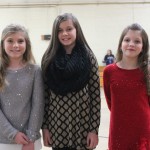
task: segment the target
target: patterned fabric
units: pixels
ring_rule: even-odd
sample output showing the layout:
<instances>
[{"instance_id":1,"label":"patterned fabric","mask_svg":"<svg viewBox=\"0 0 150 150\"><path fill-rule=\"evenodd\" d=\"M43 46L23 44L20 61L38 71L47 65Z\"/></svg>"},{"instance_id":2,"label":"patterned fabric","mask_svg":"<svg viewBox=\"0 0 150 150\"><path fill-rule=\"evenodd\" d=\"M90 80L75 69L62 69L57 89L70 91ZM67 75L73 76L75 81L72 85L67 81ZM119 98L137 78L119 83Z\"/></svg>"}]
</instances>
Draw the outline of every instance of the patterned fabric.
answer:
<instances>
[{"instance_id":1,"label":"patterned fabric","mask_svg":"<svg viewBox=\"0 0 150 150\"><path fill-rule=\"evenodd\" d=\"M52 148L52 150L76 150L78 149L74 149L66 147L64 148Z\"/></svg>"},{"instance_id":2,"label":"patterned fabric","mask_svg":"<svg viewBox=\"0 0 150 150\"><path fill-rule=\"evenodd\" d=\"M99 81L98 65L95 56L94 57L92 53L91 56L92 68L91 70L89 83L81 90L79 92L75 92L69 93L65 96L57 95L50 91L46 87L45 93L46 99L45 112L43 126L42 128L48 128L52 136L52 147L59 148L67 147L85 150L87 145L86 142L87 135L89 132L93 132L98 134L98 131L100 123L100 88Z\"/></svg>"}]
</instances>

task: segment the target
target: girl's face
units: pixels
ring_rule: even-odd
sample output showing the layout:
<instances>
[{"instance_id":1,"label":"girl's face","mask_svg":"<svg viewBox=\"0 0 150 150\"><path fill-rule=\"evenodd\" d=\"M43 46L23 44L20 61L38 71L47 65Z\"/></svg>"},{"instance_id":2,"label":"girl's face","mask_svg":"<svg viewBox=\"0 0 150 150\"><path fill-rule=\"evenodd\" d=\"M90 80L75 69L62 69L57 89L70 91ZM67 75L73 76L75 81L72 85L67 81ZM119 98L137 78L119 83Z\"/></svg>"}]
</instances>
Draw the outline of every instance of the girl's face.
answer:
<instances>
[{"instance_id":1,"label":"girl's face","mask_svg":"<svg viewBox=\"0 0 150 150\"><path fill-rule=\"evenodd\" d=\"M76 38L76 29L73 24L72 20L68 19L70 20L62 21L64 22L60 23L58 35L58 38L61 44L64 46L65 50L69 50L71 52L73 47L75 46Z\"/></svg>"},{"instance_id":2,"label":"girl's face","mask_svg":"<svg viewBox=\"0 0 150 150\"><path fill-rule=\"evenodd\" d=\"M138 55L141 53L143 45L141 34L141 32L137 30L129 30L125 36L124 36L121 47L123 53L123 57L134 58L138 58Z\"/></svg>"},{"instance_id":3,"label":"girl's face","mask_svg":"<svg viewBox=\"0 0 150 150\"><path fill-rule=\"evenodd\" d=\"M24 33L20 32L16 32L18 33L15 33L8 35L4 41L3 47L5 51L9 58L10 59L23 59L23 54L25 53L26 47L26 42L24 37Z\"/></svg>"},{"instance_id":4,"label":"girl's face","mask_svg":"<svg viewBox=\"0 0 150 150\"><path fill-rule=\"evenodd\" d=\"M111 53L110 49L109 51L108 49L107 54L110 55Z\"/></svg>"}]
</instances>

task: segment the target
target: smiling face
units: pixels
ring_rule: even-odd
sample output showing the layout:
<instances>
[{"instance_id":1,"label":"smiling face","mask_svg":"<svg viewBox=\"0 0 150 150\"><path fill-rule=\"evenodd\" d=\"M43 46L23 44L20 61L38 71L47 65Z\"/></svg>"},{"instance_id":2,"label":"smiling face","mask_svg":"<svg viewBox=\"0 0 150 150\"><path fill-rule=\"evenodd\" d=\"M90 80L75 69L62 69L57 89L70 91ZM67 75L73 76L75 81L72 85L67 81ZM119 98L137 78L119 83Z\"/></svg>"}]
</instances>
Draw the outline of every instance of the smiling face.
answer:
<instances>
[{"instance_id":1,"label":"smiling face","mask_svg":"<svg viewBox=\"0 0 150 150\"><path fill-rule=\"evenodd\" d=\"M26 43L25 39L24 34L23 32L17 32L12 34L11 34L6 37L4 41L3 47L10 60L13 59L21 59L19 60L23 59L23 54L25 53L26 49Z\"/></svg>"},{"instance_id":2,"label":"smiling face","mask_svg":"<svg viewBox=\"0 0 150 150\"><path fill-rule=\"evenodd\" d=\"M125 36L124 37L121 45L121 49L123 53L123 57L130 58L138 58L138 57L142 50L143 44L141 35L141 31L135 30L129 30Z\"/></svg>"},{"instance_id":3,"label":"smiling face","mask_svg":"<svg viewBox=\"0 0 150 150\"><path fill-rule=\"evenodd\" d=\"M58 38L60 42L68 53L70 52L70 54L72 50L75 45L76 41L76 28L75 28L71 19L64 21L61 23L60 23L58 35Z\"/></svg>"}]
</instances>

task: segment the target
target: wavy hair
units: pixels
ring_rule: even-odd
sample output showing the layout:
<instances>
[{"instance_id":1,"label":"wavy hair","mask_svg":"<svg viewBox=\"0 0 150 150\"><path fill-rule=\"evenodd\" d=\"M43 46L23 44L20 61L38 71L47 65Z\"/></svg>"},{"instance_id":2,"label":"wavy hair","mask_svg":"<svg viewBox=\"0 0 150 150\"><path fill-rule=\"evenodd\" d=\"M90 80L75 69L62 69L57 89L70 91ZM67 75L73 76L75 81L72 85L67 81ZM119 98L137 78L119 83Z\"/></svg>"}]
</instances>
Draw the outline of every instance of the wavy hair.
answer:
<instances>
[{"instance_id":1,"label":"wavy hair","mask_svg":"<svg viewBox=\"0 0 150 150\"><path fill-rule=\"evenodd\" d=\"M129 30L140 31L143 44L142 51L139 55L138 58L138 62L139 68L143 71L144 75L144 77L147 87L147 92L149 96L150 94L150 70L147 68L149 68L148 64L149 52L149 41L148 36L146 32L139 24L135 23L133 24L132 24L126 27L123 31L120 37L119 43L118 46L116 60L117 62L122 60L123 54L121 48L122 42L125 36Z\"/></svg>"},{"instance_id":2,"label":"wavy hair","mask_svg":"<svg viewBox=\"0 0 150 150\"><path fill-rule=\"evenodd\" d=\"M34 64L35 62L34 56L33 56L31 48L31 44L29 36L26 28L25 27L18 24L10 24L4 28L2 32L0 46L0 90L3 89L3 88L5 84L5 74L6 70L9 65L10 61L8 56L5 51L4 46L4 42L7 37L12 34L14 34L18 32L20 32L24 33L24 37L26 42L26 49L24 54L23 55L23 62L32 63Z\"/></svg>"}]
</instances>

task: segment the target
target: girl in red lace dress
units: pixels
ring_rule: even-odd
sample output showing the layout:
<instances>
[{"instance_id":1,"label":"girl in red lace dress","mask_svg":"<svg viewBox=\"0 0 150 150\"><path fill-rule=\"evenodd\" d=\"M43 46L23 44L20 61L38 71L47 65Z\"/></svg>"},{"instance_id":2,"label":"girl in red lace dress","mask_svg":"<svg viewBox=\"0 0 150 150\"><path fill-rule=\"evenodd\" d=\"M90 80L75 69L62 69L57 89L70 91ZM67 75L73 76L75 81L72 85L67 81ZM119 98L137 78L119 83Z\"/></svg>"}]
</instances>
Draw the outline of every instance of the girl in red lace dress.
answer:
<instances>
[{"instance_id":1,"label":"girl in red lace dress","mask_svg":"<svg viewBox=\"0 0 150 150\"><path fill-rule=\"evenodd\" d=\"M115 64L110 65L105 68L104 73L104 90L106 99L110 113L110 123L109 142L108 147L109 145L109 150L150 150L149 142L150 140L150 85L148 61L149 45L148 37L144 29L140 25L136 24L132 24L123 30L120 39L117 52L117 60Z\"/></svg>"}]
</instances>

